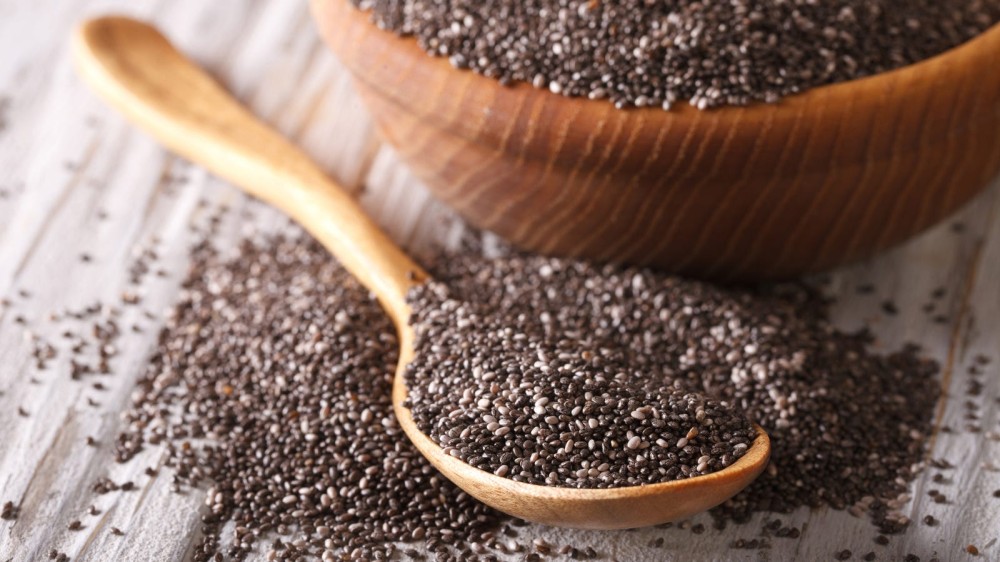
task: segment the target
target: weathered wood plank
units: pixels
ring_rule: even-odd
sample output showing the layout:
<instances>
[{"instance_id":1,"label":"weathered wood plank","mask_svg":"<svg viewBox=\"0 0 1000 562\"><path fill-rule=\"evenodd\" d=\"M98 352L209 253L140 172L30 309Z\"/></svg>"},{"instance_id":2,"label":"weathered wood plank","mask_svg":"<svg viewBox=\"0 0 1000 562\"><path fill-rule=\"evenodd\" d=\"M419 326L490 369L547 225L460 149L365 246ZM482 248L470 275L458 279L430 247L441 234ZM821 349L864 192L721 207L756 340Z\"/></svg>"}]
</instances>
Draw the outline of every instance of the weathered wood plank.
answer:
<instances>
[{"instance_id":1,"label":"weathered wood plank","mask_svg":"<svg viewBox=\"0 0 1000 562\"><path fill-rule=\"evenodd\" d=\"M362 202L398 241L423 252L446 230L449 213L433 200L376 136L341 66L325 51L311 27L305 3L257 0L214 2L145 0L62 3L9 0L0 6L0 97L11 98L0 137L0 225L0 295L14 301L0 312L0 500L13 500L24 507L16 523L0 522L0 560L35 560L54 547L80 560L184 560L196 538L202 493L172 494L167 470L152 479L142 471L161 462L162 453L152 448L124 466L112 462L109 444L120 429L119 417L156 335L160 315L175 298L193 237L188 225L205 223L207 210L200 200L232 208L220 228L218 244L227 249L250 231L284 228L285 220L228 186L167 154L90 96L72 73L66 54L66 39L74 23L87 14L115 11L153 18L187 52L213 72L259 114L298 142L348 188L360 192ZM544 535L550 542L590 545L620 560L829 559L835 551L849 547L857 556L874 549L884 561L913 552L923 558L962 559L965 544L977 544L986 559L1000 558L998 545L986 546L1000 530L1000 502L989 494L1000 487L1000 473L987 470L987 463L1000 464L1000 444L963 431L968 365L978 353L996 356L1000 345L1000 220L1000 196L996 187L960 213L966 229L955 233L948 224L883 257L836 272L830 279L838 324L847 327L871 326L885 350L916 340L946 367L949 393L941 421L957 431L938 435L933 455L963 462L961 469L946 471L952 484L933 483L934 470L927 470L915 486L911 514L915 521L930 513L943 522L934 528L919 523L888 547L875 546L871 526L842 512L804 510L783 519L806 529L800 540L775 540L772 550L762 553L724 549L730 540L756 537L763 515L749 525L695 535L688 531L647 529L632 532L596 533L527 527L525 536ZM65 355L44 371L36 371L18 315L24 315L35 333L58 343L62 324L47 321L49 312L119 300L136 247L148 247L156 236L160 265L171 274L146 283L141 308L123 307L122 325L139 324L143 332L124 334L114 376L102 381L108 388L99 392L86 383L68 381ZM983 431L998 429L1000 379L996 362L986 366L980 414ZM100 476L137 483L138 491L94 496L90 485ZM936 323L920 309L937 286L947 290L936 312L948 315L946 323ZM901 310L895 317L882 313L879 304L891 295ZM934 504L926 494L935 487L949 496L950 504ZM876 295L858 296L854 287L869 281L878 287ZM662 550L645 546L657 536L666 539ZM65 530L74 518L84 521L83 531ZM96 516L85 515L92 503L102 512ZM93 263L80 262L80 253L92 254ZM157 320L145 319L141 310L156 312ZM111 526L123 529L125 537L112 536ZM99 441L96 448L85 445L87 435ZM32 292L27 300L17 295L22 288Z\"/></svg>"}]
</instances>

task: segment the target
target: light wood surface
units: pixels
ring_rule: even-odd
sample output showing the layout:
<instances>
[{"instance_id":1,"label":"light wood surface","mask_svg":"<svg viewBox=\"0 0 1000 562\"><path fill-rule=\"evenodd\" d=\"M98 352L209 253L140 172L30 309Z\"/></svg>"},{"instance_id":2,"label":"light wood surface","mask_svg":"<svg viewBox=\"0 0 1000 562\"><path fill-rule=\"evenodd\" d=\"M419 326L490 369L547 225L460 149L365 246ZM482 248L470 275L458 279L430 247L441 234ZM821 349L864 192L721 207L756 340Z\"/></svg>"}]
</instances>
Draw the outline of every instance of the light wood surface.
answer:
<instances>
[{"instance_id":1,"label":"light wood surface","mask_svg":"<svg viewBox=\"0 0 1000 562\"><path fill-rule=\"evenodd\" d=\"M84 561L184 561L196 539L204 493L172 494L168 470L151 479L142 471L161 462L162 452L153 447L125 466L113 463L110 444L122 426L118 417L151 350L165 310L175 301L187 264L187 247L196 239L187 226L205 224L207 209L228 205L216 242L228 254L242 235L285 229L288 221L230 186L169 153L90 94L71 68L67 43L74 25L86 16L119 11L156 21L185 53L191 54L243 102L299 145L342 185L349 189L392 238L419 255L438 238L453 239L450 216L400 162L397 153L374 136L371 122L340 63L326 53L312 26L305 3L274 0L199 1L195 0L82 0L71 3L0 0L0 99L8 100L0 118L6 125L0 135L0 197L0 296L14 302L0 312L0 499L23 503L17 522L0 521L0 560L35 561L53 547ZM757 515L750 523L715 532L706 516L694 518L707 532L649 528L631 532L574 531L533 525L519 529L523 542L539 536L551 543L594 547L611 561L831 560L835 551L851 549L855 560L872 550L883 560L898 560L908 553L945 560L990 560L999 558L1000 501L990 495L1000 487L1000 474L988 467L1000 464L1000 443L963 431L966 400L976 400L984 431L1000 428L1000 365L995 361L984 369L982 397L967 398L967 368L978 353L996 356L1000 345L1000 200L994 187L960 211L961 231L946 224L879 258L833 272L830 284L837 324L846 328L871 327L884 351L915 340L943 364L949 396L942 405L940 422L957 430L937 435L932 455L961 465L957 470L923 472L905 509L915 521L930 513L942 522L934 528L918 523L886 547L875 545L870 524L841 511L804 509L778 518L803 530L798 540L772 538L768 551L727 549L733 540L758 538L761 525L775 515ZM35 370L25 331L59 342L61 327L45 321L50 312L117 300L126 288L135 250L154 244L168 277L155 279L144 289L142 309L156 313L157 320L144 320L140 310L127 310L123 322L141 322L142 333L125 333L105 392L68 379L65 356L43 371ZM100 476L138 483L135 492L94 496L89 487ZM946 289L934 312L946 318L941 324L920 309L938 286ZM881 312L880 303L891 296L901 311L895 316ZM948 504L935 504L926 493L933 488L948 494ZM855 288L870 282L878 288L873 295L858 295ZM976 559L964 553L965 545L976 544L983 554ZM72 519L83 520L82 532L65 529ZM94 518L85 514L92 503L103 512ZM19 314L29 319L27 328L13 322ZM84 444L88 434L99 440L97 448ZM932 482L937 473L947 474L947 484ZM110 535L112 525L125 531L124 537ZM84 251L94 257L90 264L78 260ZM18 297L19 289L30 289L31 298ZM18 417L16 407L23 407L30 416ZM662 549L647 545L663 538Z\"/></svg>"},{"instance_id":2,"label":"light wood surface","mask_svg":"<svg viewBox=\"0 0 1000 562\"><path fill-rule=\"evenodd\" d=\"M725 279L775 278L828 269L890 247L942 220L987 185L1000 169L1000 60L1000 26L943 56L891 73L814 90L776 104L702 112L683 104L668 113L659 108L619 111L605 100L571 99L525 85L505 88L492 79L453 69L446 59L428 57L412 39L401 39L368 23L367 17L342 0L310 0L320 29L337 55L349 69L382 134L434 194L478 226L490 229L526 248L547 253L656 265L660 268Z\"/></svg>"},{"instance_id":3,"label":"light wood surface","mask_svg":"<svg viewBox=\"0 0 1000 562\"><path fill-rule=\"evenodd\" d=\"M727 469L705 476L639 487L588 490L545 487L515 482L474 468L450 456L419 430L404 403L406 399L405 370L414 355L414 334L408 323L411 313L405 298L409 287L426 279L426 273L403 253L369 218L353 199L312 164L308 157L255 117L170 44L155 27L132 18L105 17L82 22L74 35L73 54L78 70L95 91L137 125L175 151L289 215L321 242L357 279L377 296L396 326L401 348L393 389L393 405L402 428L418 448L443 474L471 495L504 512L527 520L551 525L597 529L636 528L681 520L723 503L754 480L766 466L770 452L769 440L762 429L747 453Z\"/></svg>"}]
</instances>

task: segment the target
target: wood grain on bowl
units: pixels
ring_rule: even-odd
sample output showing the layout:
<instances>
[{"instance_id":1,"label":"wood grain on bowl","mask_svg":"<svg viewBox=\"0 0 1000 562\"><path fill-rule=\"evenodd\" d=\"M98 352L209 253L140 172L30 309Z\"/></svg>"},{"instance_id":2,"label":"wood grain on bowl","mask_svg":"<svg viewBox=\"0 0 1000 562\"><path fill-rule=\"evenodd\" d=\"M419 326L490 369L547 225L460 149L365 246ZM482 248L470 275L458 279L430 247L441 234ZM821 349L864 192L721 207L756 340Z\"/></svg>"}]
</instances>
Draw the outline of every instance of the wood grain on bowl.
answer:
<instances>
[{"instance_id":1,"label":"wood grain on bowl","mask_svg":"<svg viewBox=\"0 0 1000 562\"><path fill-rule=\"evenodd\" d=\"M350 71L383 136L436 195L478 227L493 230L523 248L543 253L642 264L699 276L727 279L782 278L830 268L893 246L939 222L981 190L1000 169L1000 26L936 58L874 77L818 88L775 104L700 111L684 104L669 113L658 108L619 110L606 101L568 98L525 85L504 87L492 79L452 68L446 60L426 55L414 41L376 28L345 0L312 0L313 13L327 42Z\"/></svg>"}]
</instances>

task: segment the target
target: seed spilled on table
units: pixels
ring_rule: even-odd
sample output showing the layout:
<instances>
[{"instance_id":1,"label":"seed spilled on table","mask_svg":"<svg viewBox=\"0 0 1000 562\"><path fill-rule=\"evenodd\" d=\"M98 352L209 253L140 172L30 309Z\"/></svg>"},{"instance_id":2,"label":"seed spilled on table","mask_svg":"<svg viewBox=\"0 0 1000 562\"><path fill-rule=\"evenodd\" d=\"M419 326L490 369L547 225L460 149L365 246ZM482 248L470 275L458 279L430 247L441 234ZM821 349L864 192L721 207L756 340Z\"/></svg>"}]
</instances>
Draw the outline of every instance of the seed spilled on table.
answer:
<instances>
[{"instance_id":1,"label":"seed spilled on table","mask_svg":"<svg viewBox=\"0 0 1000 562\"><path fill-rule=\"evenodd\" d=\"M15 505L12 501L5 501L0 512L0 519L7 520L13 520L17 519L19 512L19 507Z\"/></svg>"},{"instance_id":2,"label":"seed spilled on table","mask_svg":"<svg viewBox=\"0 0 1000 562\"><path fill-rule=\"evenodd\" d=\"M770 469L748 489L713 512L718 521L742 521L757 511L788 512L799 506L827 505L870 513L884 532L899 532L908 522L899 510L907 500L906 487L918 467L936 396L935 366L909 347L887 357L870 353L868 334L844 334L829 325L825 304L812 290L789 285L750 290L729 289L637 269L607 267L510 253L488 260L474 247L439 260L431 269L437 280L413 294L477 313L459 325L434 327L482 343L511 342L503 369L477 371L447 411L474 412L496 439L538 438L537 458L514 449L492 456L503 461L492 472L512 478L538 463L551 465L615 443L619 464L590 463L550 479L594 479L622 468L624 485L650 467L690 475L731 461L748 441L746 418L760 422L771 435L774 448ZM273 541L268 555L274 559L294 559L304 555L382 558L394 551L391 541L422 542L430 552L463 557L539 550L518 542L514 528L499 533L506 518L475 502L438 475L405 439L392 416L389 391L397 350L392 328L374 301L316 243L293 237L243 244L234 259L224 259L205 245L197 246L184 290L126 416L128 427L115 443L115 455L123 462L148 443L166 446L173 490L211 485L198 558L206 560L221 552L239 558L264 539ZM587 412L587 390L574 399L567 386L548 381L551 393L534 397L537 385L521 388L520 416L480 401L476 394L513 381L507 371L549 376L543 368L561 360L560 341L581 359L578 371L629 397ZM73 334L69 344L114 352L118 309L97 304L60 316L97 319L93 334ZM477 444L472 431L461 430L446 445L460 449ZM491 349L465 345L443 376L466 355L483 358ZM134 487L99 478L92 491L100 494ZM503 323L483 341L472 328L488 326L494 312ZM766 537L732 542L733 548L769 548ZM773 537L796 538L800 530L779 523ZM658 447L668 454L656 462L634 460ZM89 366L85 375L102 370L100 357L76 360ZM665 406L642 404L634 397L663 399ZM698 533L704 526L683 522L675 527ZM236 536L223 538L223 526L232 520ZM930 463L941 471L954 466L942 458ZM458 415L437 420L446 425L462 421ZM457 323L462 314L438 319Z\"/></svg>"},{"instance_id":3,"label":"seed spilled on table","mask_svg":"<svg viewBox=\"0 0 1000 562\"><path fill-rule=\"evenodd\" d=\"M149 442L164 442L177 486L210 485L203 519L205 537L195 550L197 560L208 560L217 554L244 557L262 536L277 536L270 548L270 559L297 559L309 554L333 560L334 552L365 560L389 558L397 541L423 543L430 552L467 549L471 543L496 547L492 532L505 518L472 499L441 476L406 440L392 413L390 393L398 346L392 326L376 301L315 242L294 237L242 243L238 256L226 260L205 244L196 248L183 292L126 414L127 429L116 440L116 457L124 463ZM235 537L223 543L222 525L235 522Z\"/></svg>"}]
</instances>

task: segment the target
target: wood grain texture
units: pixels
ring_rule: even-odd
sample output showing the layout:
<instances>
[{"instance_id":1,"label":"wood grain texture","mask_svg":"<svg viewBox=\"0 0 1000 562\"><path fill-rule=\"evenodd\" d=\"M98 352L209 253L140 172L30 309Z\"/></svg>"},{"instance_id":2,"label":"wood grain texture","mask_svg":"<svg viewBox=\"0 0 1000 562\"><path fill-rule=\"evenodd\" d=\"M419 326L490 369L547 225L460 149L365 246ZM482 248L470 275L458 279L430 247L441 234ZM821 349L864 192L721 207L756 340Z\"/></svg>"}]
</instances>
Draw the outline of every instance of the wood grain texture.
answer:
<instances>
[{"instance_id":1,"label":"wood grain texture","mask_svg":"<svg viewBox=\"0 0 1000 562\"><path fill-rule=\"evenodd\" d=\"M415 445L448 479L482 502L521 519L550 525L597 529L636 528L681 520L720 504L750 484L764 470L770 455L769 439L762 429L750 449L733 465L711 475L639 487L585 490L556 488L514 482L474 468L446 454L438 445L421 433L404 404L406 399L405 370L414 355L414 336L405 292L414 284L427 279L427 274L392 242L341 187L327 178L308 157L255 117L202 70L177 51L155 27L130 17L103 17L82 22L73 36L74 61L81 76L111 105L171 149L279 209L303 226L376 296L395 324L401 349L394 381L393 404L400 425Z\"/></svg>"},{"instance_id":2,"label":"wood grain texture","mask_svg":"<svg viewBox=\"0 0 1000 562\"><path fill-rule=\"evenodd\" d=\"M279 0L172 0L81 0L69 3L0 0L0 97L8 98L7 125L0 138L0 234L0 296L14 302L0 311L0 499L24 503L17 522L0 521L0 561L34 562L56 547L78 561L186 561L197 538L204 491L171 494L169 469L150 479L143 471L162 462L162 451L152 447L124 466L113 462L109 444L121 429L120 414L155 342L163 312L176 300L194 237L187 225L203 225L208 217L200 201L230 206L215 242L227 254L244 235L286 229L287 221L227 184L167 153L92 96L70 68L67 46L71 30L82 18L112 11L151 19L250 108L288 136L352 193L396 241L419 255L438 239L452 239L461 229L398 158L396 151L380 142L344 68L323 50L304 3ZM890 351L909 341L918 342L946 368L940 422L956 430L937 435L931 455L958 463L953 471L928 470L913 484L913 498L905 510L916 522L929 513L942 521L936 528L917 523L886 547L875 545L872 525L843 511L801 509L790 515L757 515L750 523L716 531L704 515L691 520L709 527L702 535L683 530L650 528L627 532L574 531L531 525L520 529L520 541L540 537L551 543L594 547L610 561L757 561L827 560L846 547L858 557L873 550L880 560L901 560L907 553L955 561L999 560L1000 501L990 495L1000 487L1000 475L987 464L1000 465L1000 444L963 430L968 367L979 352L995 357L984 370L985 391L976 401L984 431L1000 429L1000 363L996 360L1000 343L1000 200L996 186L960 210L961 230L945 224L876 259L833 271L829 284L836 324L849 330L868 326L877 336L879 349ZM59 342L60 327L45 320L50 312L120 299L135 248L159 238L160 265L171 274L146 286L142 308L157 314L151 321L134 309L122 322L141 322L142 333L127 333L104 392L69 380L65 359L42 372L33 368L27 330ZM799 540L773 539L770 550L731 550L729 542L758 537L761 524L776 517L803 530ZM138 491L95 497L89 489L98 475L137 482ZM934 312L945 320L939 324L920 309L938 287L946 289ZM881 311L880 302L892 298L901 312L893 317ZM608 146L585 146L597 157L613 158ZM931 502L930 488L948 494L947 504ZM926 171L929 180L945 181L949 171ZM878 291L860 296L854 288L870 282ZM68 532L67 522L81 518L84 531ZM628 138L628 131L608 125L603 131ZM977 559L964 553L968 543L983 552ZM95 518L85 514L91 503L103 512ZM84 445L87 434L100 441L96 449ZM94 256L91 264L78 261L82 251ZM187 182L172 183L164 174L187 178ZM123 529L124 537L110 535L111 525ZM13 322L18 314L27 317L28 327ZM24 419L14 412L20 405L31 415ZM17 296L21 288L32 290L30 299ZM259 551L250 560L264 561L266 552ZM928 209L941 201L934 199L921 203ZM931 480L941 472L947 483ZM647 546L662 538L662 548Z\"/></svg>"},{"instance_id":3,"label":"wood grain texture","mask_svg":"<svg viewBox=\"0 0 1000 562\"><path fill-rule=\"evenodd\" d=\"M546 253L651 265L670 270L722 279L778 278L825 270L889 248L941 221L982 189L1000 168L1000 72L1000 26L940 57L875 77L819 88L776 104L702 112L684 104L669 113L657 108L619 111L603 100L570 99L522 84L509 88L471 72L455 71L445 59L426 56L412 39L401 39L370 24L367 17L343 0L312 0L313 13L328 43L351 72L382 134L435 195L477 226L492 230L525 248Z\"/></svg>"}]
</instances>

